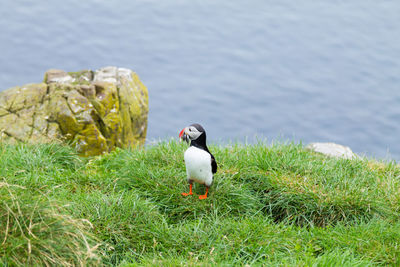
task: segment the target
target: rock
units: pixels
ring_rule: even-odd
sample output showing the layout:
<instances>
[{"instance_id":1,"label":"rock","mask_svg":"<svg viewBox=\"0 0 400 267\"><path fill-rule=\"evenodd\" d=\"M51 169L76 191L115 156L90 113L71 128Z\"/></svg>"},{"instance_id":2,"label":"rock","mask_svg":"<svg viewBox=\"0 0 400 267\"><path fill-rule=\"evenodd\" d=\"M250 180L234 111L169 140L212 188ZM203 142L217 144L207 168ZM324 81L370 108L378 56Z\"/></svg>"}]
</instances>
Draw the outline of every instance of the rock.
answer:
<instances>
[{"instance_id":1,"label":"rock","mask_svg":"<svg viewBox=\"0 0 400 267\"><path fill-rule=\"evenodd\" d=\"M333 143L310 143L310 144L306 146L306 148L325 155L339 158L350 159L357 157L352 151L349 147Z\"/></svg>"},{"instance_id":2,"label":"rock","mask_svg":"<svg viewBox=\"0 0 400 267\"><path fill-rule=\"evenodd\" d=\"M44 82L39 84L31 84L20 87L14 87L0 93L0 140L14 142L19 141L37 143L61 141L70 143L75 146L80 154L85 156L98 155L112 150L116 147L125 148L144 144L147 128L148 102L148 94L147 89L139 79L136 73L128 69L113 67L106 67L94 72L89 70L68 73L61 70L49 70L45 75Z\"/></svg>"}]
</instances>

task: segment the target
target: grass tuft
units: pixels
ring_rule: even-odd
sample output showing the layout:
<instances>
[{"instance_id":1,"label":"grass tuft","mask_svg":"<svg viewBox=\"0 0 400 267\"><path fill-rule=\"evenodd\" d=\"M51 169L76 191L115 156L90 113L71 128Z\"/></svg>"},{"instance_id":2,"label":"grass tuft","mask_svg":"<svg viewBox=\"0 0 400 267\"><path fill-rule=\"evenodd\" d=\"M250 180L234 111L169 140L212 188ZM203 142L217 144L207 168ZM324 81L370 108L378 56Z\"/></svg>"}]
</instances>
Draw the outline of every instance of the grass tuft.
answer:
<instances>
[{"instance_id":1,"label":"grass tuft","mask_svg":"<svg viewBox=\"0 0 400 267\"><path fill-rule=\"evenodd\" d=\"M93 226L88 220L82 219L75 219L67 215L60 212L63 208L48 200L45 195L32 193L28 191L25 187L9 184L4 180L0 184L0 223L1 227L0 234L0 261L2 264L19 266L26 265L61 265L65 266L76 265L84 265L98 262L98 257L96 253L97 246L95 240L89 232Z\"/></svg>"}]
</instances>

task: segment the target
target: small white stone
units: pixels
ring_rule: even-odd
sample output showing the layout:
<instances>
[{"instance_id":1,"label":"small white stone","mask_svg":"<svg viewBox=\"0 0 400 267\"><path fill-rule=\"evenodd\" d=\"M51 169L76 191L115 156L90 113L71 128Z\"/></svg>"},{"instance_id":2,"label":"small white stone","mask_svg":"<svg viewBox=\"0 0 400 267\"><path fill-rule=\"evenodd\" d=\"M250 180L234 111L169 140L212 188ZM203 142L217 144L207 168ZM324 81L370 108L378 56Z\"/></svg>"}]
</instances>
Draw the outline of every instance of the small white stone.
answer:
<instances>
[{"instance_id":1,"label":"small white stone","mask_svg":"<svg viewBox=\"0 0 400 267\"><path fill-rule=\"evenodd\" d=\"M48 83L54 82L57 83L63 83L61 84L69 83L73 82L73 78L71 76L67 75L66 76L60 77L55 77L48 81Z\"/></svg>"},{"instance_id":2,"label":"small white stone","mask_svg":"<svg viewBox=\"0 0 400 267\"><path fill-rule=\"evenodd\" d=\"M62 83L62 84L74 82L75 79L71 77L68 73L62 70L52 69L47 71L46 70L47 82L48 83Z\"/></svg>"},{"instance_id":3,"label":"small white stone","mask_svg":"<svg viewBox=\"0 0 400 267\"><path fill-rule=\"evenodd\" d=\"M316 152L321 153L325 155L334 157L338 158L351 159L358 157L352 151L349 147L334 143L320 143L316 142L318 143L311 143L306 146L307 149L310 149Z\"/></svg>"},{"instance_id":4,"label":"small white stone","mask_svg":"<svg viewBox=\"0 0 400 267\"><path fill-rule=\"evenodd\" d=\"M115 84L117 83L117 73L118 69L117 67L109 66L110 67L105 67L95 71L94 80L96 82L107 82Z\"/></svg>"},{"instance_id":5,"label":"small white stone","mask_svg":"<svg viewBox=\"0 0 400 267\"><path fill-rule=\"evenodd\" d=\"M118 75L119 79L124 78L129 79L127 80L132 80L132 71L128 69L124 68L118 68Z\"/></svg>"}]
</instances>

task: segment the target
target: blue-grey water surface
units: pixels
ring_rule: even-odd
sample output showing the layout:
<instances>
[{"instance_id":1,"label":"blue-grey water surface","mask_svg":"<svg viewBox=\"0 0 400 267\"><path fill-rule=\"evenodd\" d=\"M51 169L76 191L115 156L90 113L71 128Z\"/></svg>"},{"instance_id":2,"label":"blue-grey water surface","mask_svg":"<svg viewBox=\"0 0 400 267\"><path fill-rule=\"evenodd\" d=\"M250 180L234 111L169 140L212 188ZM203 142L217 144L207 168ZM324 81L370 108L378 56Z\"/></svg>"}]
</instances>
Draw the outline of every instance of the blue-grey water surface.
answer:
<instances>
[{"instance_id":1,"label":"blue-grey water surface","mask_svg":"<svg viewBox=\"0 0 400 267\"><path fill-rule=\"evenodd\" d=\"M170 1L128 1L72 0L68 1L40 0L1 1L0 10L0 90L19 85L41 81L46 70L52 68L70 71L114 65L134 69L148 88L150 105L148 135L148 140L176 137L180 129L192 122L200 122L206 128L209 140L214 143L225 143L234 140L253 142L258 137L307 143L312 141L335 142L349 146L356 152L372 157L400 159L400 148L398 144L400 136L400 1L392 0L317 1L313 0L294 1L286 0L215 1L211 0L195 1L174 0Z\"/></svg>"}]
</instances>

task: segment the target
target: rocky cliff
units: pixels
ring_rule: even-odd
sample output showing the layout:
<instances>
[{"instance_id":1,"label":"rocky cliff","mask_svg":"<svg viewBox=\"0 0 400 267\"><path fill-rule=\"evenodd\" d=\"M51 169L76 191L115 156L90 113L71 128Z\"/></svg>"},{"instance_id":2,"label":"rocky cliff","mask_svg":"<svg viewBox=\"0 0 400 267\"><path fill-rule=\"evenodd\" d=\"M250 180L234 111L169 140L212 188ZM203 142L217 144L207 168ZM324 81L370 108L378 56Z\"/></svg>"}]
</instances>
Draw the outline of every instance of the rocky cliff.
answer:
<instances>
[{"instance_id":1,"label":"rocky cliff","mask_svg":"<svg viewBox=\"0 0 400 267\"><path fill-rule=\"evenodd\" d=\"M0 93L0 140L7 141L19 141L36 143L57 141L68 142L75 146L80 154L85 156L96 155L113 150L116 147L134 147L144 143L147 129L148 101L148 94L147 89L140 80L136 73L128 69L113 67L106 67L93 72L89 70L68 73L60 70L50 70L46 72L43 83L26 85L9 89Z\"/></svg>"}]
</instances>

